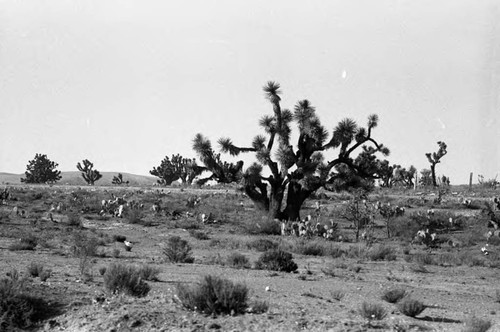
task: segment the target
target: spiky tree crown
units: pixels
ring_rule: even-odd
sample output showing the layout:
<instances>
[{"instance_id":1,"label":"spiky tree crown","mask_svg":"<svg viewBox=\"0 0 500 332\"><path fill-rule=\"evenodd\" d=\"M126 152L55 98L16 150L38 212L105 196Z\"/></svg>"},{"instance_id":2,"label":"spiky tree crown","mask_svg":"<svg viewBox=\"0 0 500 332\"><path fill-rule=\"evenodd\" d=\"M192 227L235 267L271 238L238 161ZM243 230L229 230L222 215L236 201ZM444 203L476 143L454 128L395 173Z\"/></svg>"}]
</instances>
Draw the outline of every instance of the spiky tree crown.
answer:
<instances>
[{"instance_id":1,"label":"spiky tree crown","mask_svg":"<svg viewBox=\"0 0 500 332\"><path fill-rule=\"evenodd\" d=\"M102 176L98 170L92 168L94 167L93 163L88 160L89 159L85 159L82 161L83 165L79 162L77 164L77 168L81 173L84 180L90 185L94 185L95 182L99 180Z\"/></svg>"}]
</instances>

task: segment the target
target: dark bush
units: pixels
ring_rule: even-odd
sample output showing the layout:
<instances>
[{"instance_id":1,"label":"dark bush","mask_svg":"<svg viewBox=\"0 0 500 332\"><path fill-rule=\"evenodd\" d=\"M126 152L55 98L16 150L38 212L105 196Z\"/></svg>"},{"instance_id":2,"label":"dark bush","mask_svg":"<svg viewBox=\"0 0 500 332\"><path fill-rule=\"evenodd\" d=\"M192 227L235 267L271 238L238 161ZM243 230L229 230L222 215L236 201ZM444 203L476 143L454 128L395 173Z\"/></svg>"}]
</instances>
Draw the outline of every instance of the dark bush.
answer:
<instances>
[{"instance_id":1,"label":"dark bush","mask_svg":"<svg viewBox=\"0 0 500 332\"><path fill-rule=\"evenodd\" d=\"M425 310L426 306L417 300L416 300L409 298L407 298L402 301L398 303L398 308L401 313L407 316L411 317L415 317L421 313Z\"/></svg>"},{"instance_id":2,"label":"dark bush","mask_svg":"<svg viewBox=\"0 0 500 332\"><path fill-rule=\"evenodd\" d=\"M203 278L200 284L191 287L180 284L178 287L178 296L181 302L186 308L206 314L218 315L219 314L240 314L244 313L248 306L248 288L243 284L236 284L229 280L214 276L207 275Z\"/></svg>"},{"instance_id":3,"label":"dark bush","mask_svg":"<svg viewBox=\"0 0 500 332\"><path fill-rule=\"evenodd\" d=\"M32 277L38 277L44 269L43 264L35 262L31 262L29 266L28 264L27 270L28 274Z\"/></svg>"},{"instance_id":4,"label":"dark bush","mask_svg":"<svg viewBox=\"0 0 500 332\"><path fill-rule=\"evenodd\" d=\"M247 257L239 253L232 253L227 257L226 261L226 265L236 268L240 269L244 268L248 268L251 266Z\"/></svg>"},{"instance_id":5,"label":"dark bush","mask_svg":"<svg viewBox=\"0 0 500 332\"><path fill-rule=\"evenodd\" d=\"M38 239L33 235L32 234L28 234L28 235L21 237L19 241L9 246L9 250L11 251L26 250L34 250L38 243Z\"/></svg>"},{"instance_id":6,"label":"dark bush","mask_svg":"<svg viewBox=\"0 0 500 332\"><path fill-rule=\"evenodd\" d=\"M191 255L191 247L187 241L182 239L178 236L172 236L167 239L167 242L162 251L169 261L177 263L193 263L194 259Z\"/></svg>"},{"instance_id":7,"label":"dark bush","mask_svg":"<svg viewBox=\"0 0 500 332\"><path fill-rule=\"evenodd\" d=\"M402 289L391 289L386 291L385 291L382 296L382 299L390 303L396 303L398 302L405 297L407 293L406 290Z\"/></svg>"},{"instance_id":8,"label":"dark bush","mask_svg":"<svg viewBox=\"0 0 500 332\"><path fill-rule=\"evenodd\" d=\"M270 250L279 248L278 247L278 243L275 242L267 239L260 238L255 240L254 240L247 243L247 247L250 249L254 249L260 252L264 252Z\"/></svg>"},{"instance_id":9,"label":"dark bush","mask_svg":"<svg viewBox=\"0 0 500 332\"><path fill-rule=\"evenodd\" d=\"M190 229L189 232L190 235L195 238L199 240L209 240L210 238L207 234L207 233L203 231L199 231L192 229Z\"/></svg>"},{"instance_id":10,"label":"dark bush","mask_svg":"<svg viewBox=\"0 0 500 332\"><path fill-rule=\"evenodd\" d=\"M270 250L263 253L255 263L255 269L262 269L276 271L292 272L297 270L298 266L293 260L293 256L289 253L278 249L279 250Z\"/></svg>"},{"instance_id":11,"label":"dark bush","mask_svg":"<svg viewBox=\"0 0 500 332\"><path fill-rule=\"evenodd\" d=\"M396 260L396 255L395 250L393 247L382 245L379 245L375 246L369 251L367 255L370 260L375 261L384 260L388 261L392 261Z\"/></svg>"},{"instance_id":12,"label":"dark bush","mask_svg":"<svg viewBox=\"0 0 500 332\"><path fill-rule=\"evenodd\" d=\"M131 296L140 297L146 296L150 290L150 286L142 279L140 270L136 267L119 264L111 264L106 270L104 274L104 284L106 289L114 294L120 293L124 293Z\"/></svg>"},{"instance_id":13,"label":"dark bush","mask_svg":"<svg viewBox=\"0 0 500 332\"><path fill-rule=\"evenodd\" d=\"M120 235L113 235L112 239L113 239L114 242L124 242L126 240L126 236Z\"/></svg>"},{"instance_id":14,"label":"dark bush","mask_svg":"<svg viewBox=\"0 0 500 332\"><path fill-rule=\"evenodd\" d=\"M376 304L371 303L363 302L358 311L359 311L360 315L366 319L371 320L380 320L384 319L387 314L387 313L383 306Z\"/></svg>"},{"instance_id":15,"label":"dark bush","mask_svg":"<svg viewBox=\"0 0 500 332\"><path fill-rule=\"evenodd\" d=\"M147 264L140 266L138 269L139 276L144 280L151 281L158 281L158 276L161 271L158 267L155 267L151 265L145 265Z\"/></svg>"}]
</instances>

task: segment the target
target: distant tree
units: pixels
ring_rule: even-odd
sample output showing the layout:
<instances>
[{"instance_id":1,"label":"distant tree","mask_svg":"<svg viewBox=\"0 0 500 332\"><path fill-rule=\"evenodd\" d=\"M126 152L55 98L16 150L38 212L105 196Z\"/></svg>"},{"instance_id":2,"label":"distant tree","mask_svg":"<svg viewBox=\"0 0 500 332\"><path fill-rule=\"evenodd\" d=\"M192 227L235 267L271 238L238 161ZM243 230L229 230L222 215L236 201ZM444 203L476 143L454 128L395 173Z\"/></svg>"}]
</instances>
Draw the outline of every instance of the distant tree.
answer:
<instances>
[{"instance_id":1,"label":"distant tree","mask_svg":"<svg viewBox=\"0 0 500 332\"><path fill-rule=\"evenodd\" d=\"M168 156L163 159L158 167L154 167L150 172L150 174L159 178L158 183L162 185L169 185L173 182L180 179L184 183L191 184L195 177L199 175L203 172L204 168L197 165L196 160L194 159L183 158L180 154L175 154L177 155L172 155L171 160Z\"/></svg>"},{"instance_id":2,"label":"distant tree","mask_svg":"<svg viewBox=\"0 0 500 332\"><path fill-rule=\"evenodd\" d=\"M25 173L25 178L21 178L21 182L28 183L54 183L61 179L61 172L57 170L58 164L48 159L46 155L37 153L34 158L34 159L28 162L27 169Z\"/></svg>"},{"instance_id":3,"label":"distant tree","mask_svg":"<svg viewBox=\"0 0 500 332\"><path fill-rule=\"evenodd\" d=\"M235 163L222 162L220 153L217 153L212 149L211 142L201 134L197 134L193 141L193 150L199 155L201 162L205 165L204 169L213 173L208 177L198 180L197 184L202 185L211 180L213 180L219 183L226 183L239 182L242 178L243 161L239 161Z\"/></svg>"},{"instance_id":4,"label":"distant tree","mask_svg":"<svg viewBox=\"0 0 500 332\"><path fill-rule=\"evenodd\" d=\"M395 185L401 185L407 188L410 188L414 186L414 182L413 182L417 170L414 166L410 166L408 170L407 170L399 165L395 165L394 168L394 172L393 181Z\"/></svg>"},{"instance_id":5,"label":"distant tree","mask_svg":"<svg viewBox=\"0 0 500 332\"><path fill-rule=\"evenodd\" d=\"M423 169L422 171L421 169L421 176L420 174L419 184L423 186L429 186L433 185L431 173L431 170L427 169Z\"/></svg>"},{"instance_id":6,"label":"distant tree","mask_svg":"<svg viewBox=\"0 0 500 332\"><path fill-rule=\"evenodd\" d=\"M445 155L447 154L447 146L445 142L439 141L436 143L439 145L439 149L437 152L431 153L427 153L425 154L430 164L431 170L432 184L435 188L436 187L438 186L436 178L435 168L436 164L440 163L441 158Z\"/></svg>"},{"instance_id":7,"label":"distant tree","mask_svg":"<svg viewBox=\"0 0 500 332\"><path fill-rule=\"evenodd\" d=\"M98 170L92 168L94 167L93 163L86 159L82 161L83 165L79 162L77 164L77 168L82 174L83 179L87 182L88 185L94 185L95 182L99 180L102 176Z\"/></svg>"},{"instance_id":8,"label":"distant tree","mask_svg":"<svg viewBox=\"0 0 500 332\"><path fill-rule=\"evenodd\" d=\"M123 179L123 175L120 173L118 173L118 175L113 177L112 182L112 184L119 185L125 184L129 184L129 181L126 181L126 183Z\"/></svg>"},{"instance_id":9,"label":"distant tree","mask_svg":"<svg viewBox=\"0 0 500 332\"><path fill-rule=\"evenodd\" d=\"M374 149L365 153L380 152L387 155L390 151L372 137L372 130L378 125L378 115L369 115L367 128L358 126L354 120L348 118L341 120L333 131L332 138L328 141L328 133L319 120L314 108L308 100L298 101L293 112L281 108L280 85L274 82L268 82L263 90L273 109L273 114L262 117L259 123L267 135L257 135L249 147L238 147L228 138L221 138L218 142L222 152L235 156L247 152L255 153L258 162L247 168L243 175L243 185L245 192L258 208L268 211L269 218L300 220L300 210L305 200L318 189L332 184L339 175L331 170L337 170L344 165L364 179L376 178L377 174L372 172L372 163L366 168L360 160L353 158L352 154L366 144L373 145ZM194 149L199 155L203 156L202 160L209 170L218 172L226 176L217 162L209 141L198 134L194 141ZM290 125L293 120L298 124L299 133L296 151L290 141L291 129ZM339 148L338 156L331 161L325 163L322 151ZM264 166L268 168L270 175L266 176L262 174ZM286 196L286 202L283 209L282 204ZM206 165L208 160L213 165ZM233 170L238 169L238 163Z\"/></svg>"}]
</instances>

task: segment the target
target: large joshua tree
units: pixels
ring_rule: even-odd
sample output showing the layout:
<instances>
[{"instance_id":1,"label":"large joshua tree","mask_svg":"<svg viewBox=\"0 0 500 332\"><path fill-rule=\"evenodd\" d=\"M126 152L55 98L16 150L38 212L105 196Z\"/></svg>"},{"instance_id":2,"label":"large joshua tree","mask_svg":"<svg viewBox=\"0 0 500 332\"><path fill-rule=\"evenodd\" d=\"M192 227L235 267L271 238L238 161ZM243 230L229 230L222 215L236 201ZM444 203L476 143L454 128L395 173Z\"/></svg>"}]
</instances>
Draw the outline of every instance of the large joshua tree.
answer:
<instances>
[{"instance_id":1,"label":"large joshua tree","mask_svg":"<svg viewBox=\"0 0 500 332\"><path fill-rule=\"evenodd\" d=\"M437 143L439 147L438 151L431 154L432 153L427 153L425 154L430 164L431 169L432 183L434 187L438 186L436 178L435 168L438 163L440 163L442 157L447 154L447 146L445 142L439 141Z\"/></svg>"},{"instance_id":2,"label":"large joshua tree","mask_svg":"<svg viewBox=\"0 0 500 332\"><path fill-rule=\"evenodd\" d=\"M372 131L378 124L378 115L369 115L367 128L358 126L354 120L347 118L340 121L334 129L332 137L328 141L328 132L322 125L314 108L308 100L299 101L295 106L293 111L281 108L280 84L270 81L263 88L266 97L272 105L274 113L262 117L259 123L267 135L257 135L249 147L235 146L230 138L221 138L218 142L222 152L236 156L243 152L254 152L258 161L247 168L243 175L243 184L245 192L259 208L268 211L270 217L282 220L300 220L300 209L306 199L318 189L334 182L337 176L336 169L346 167L359 176L366 178L377 178L375 165L379 161L372 158L366 158L366 154L373 155L378 151L387 156L390 151L372 137ZM292 121L296 122L299 130L299 137L295 148L290 144L291 126ZM323 152L329 149L338 149L338 155L332 161L324 161ZM366 144L370 147L363 149L364 157L353 159L352 154ZM195 145L195 151L199 154L206 153L210 145L205 150ZM268 168L270 174L266 176L263 173L264 166ZM286 195L286 203L282 203Z\"/></svg>"}]
</instances>

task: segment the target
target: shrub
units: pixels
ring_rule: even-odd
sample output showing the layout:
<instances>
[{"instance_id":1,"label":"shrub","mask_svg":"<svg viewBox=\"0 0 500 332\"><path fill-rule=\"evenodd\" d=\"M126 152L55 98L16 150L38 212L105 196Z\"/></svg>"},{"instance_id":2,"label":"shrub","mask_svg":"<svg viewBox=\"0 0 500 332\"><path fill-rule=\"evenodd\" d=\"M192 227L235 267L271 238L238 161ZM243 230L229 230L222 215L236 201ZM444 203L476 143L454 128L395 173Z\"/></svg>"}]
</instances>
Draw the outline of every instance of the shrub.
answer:
<instances>
[{"instance_id":1,"label":"shrub","mask_svg":"<svg viewBox=\"0 0 500 332\"><path fill-rule=\"evenodd\" d=\"M417 300L407 298L402 301L398 303L398 308L400 312L407 316L411 317L415 317L424 311L426 307L425 305Z\"/></svg>"},{"instance_id":2,"label":"shrub","mask_svg":"<svg viewBox=\"0 0 500 332\"><path fill-rule=\"evenodd\" d=\"M465 321L464 328L460 331L463 332L485 332L489 330L492 325L491 321L489 320L482 319L477 317L470 317Z\"/></svg>"},{"instance_id":3,"label":"shrub","mask_svg":"<svg viewBox=\"0 0 500 332\"><path fill-rule=\"evenodd\" d=\"M40 280L44 282L52 275L52 271L49 269L43 269L39 274L39 276Z\"/></svg>"},{"instance_id":4,"label":"shrub","mask_svg":"<svg viewBox=\"0 0 500 332\"><path fill-rule=\"evenodd\" d=\"M126 236L120 235L113 235L112 239L113 239L114 242L124 242L126 240Z\"/></svg>"},{"instance_id":5,"label":"shrub","mask_svg":"<svg viewBox=\"0 0 500 332\"><path fill-rule=\"evenodd\" d=\"M340 290L333 290L335 291L331 291L331 294L332 298L338 301L340 301L344 298L345 294L346 293Z\"/></svg>"},{"instance_id":6,"label":"shrub","mask_svg":"<svg viewBox=\"0 0 500 332\"><path fill-rule=\"evenodd\" d=\"M371 303L363 302L358 310L361 316L369 320L380 320L384 319L387 313L383 306L376 304Z\"/></svg>"},{"instance_id":7,"label":"shrub","mask_svg":"<svg viewBox=\"0 0 500 332\"><path fill-rule=\"evenodd\" d=\"M98 271L101 276L103 276L105 273L107 269L106 267L102 266L100 267L99 267Z\"/></svg>"},{"instance_id":8,"label":"shrub","mask_svg":"<svg viewBox=\"0 0 500 332\"><path fill-rule=\"evenodd\" d=\"M377 261L381 260L392 261L396 260L396 255L395 250L393 247L382 245L377 245L372 248L368 253L368 258L373 261Z\"/></svg>"},{"instance_id":9,"label":"shrub","mask_svg":"<svg viewBox=\"0 0 500 332\"><path fill-rule=\"evenodd\" d=\"M118 258L120 255L120 250L118 248L114 248L112 251L112 255L114 258Z\"/></svg>"},{"instance_id":10,"label":"shrub","mask_svg":"<svg viewBox=\"0 0 500 332\"><path fill-rule=\"evenodd\" d=\"M392 289L385 291L382 296L382 299L390 303L396 303L398 302L405 297L407 293L406 290L402 289Z\"/></svg>"},{"instance_id":11,"label":"shrub","mask_svg":"<svg viewBox=\"0 0 500 332\"><path fill-rule=\"evenodd\" d=\"M158 276L161 271L158 267L155 267L151 265L143 265L138 268L139 277L140 276L143 280L152 281L158 281Z\"/></svg>"},{"instance_id":12,"label":"shrub","mask_svg":"<svg viewBox=\"0 0 500 332\"><path fill-rule=\"evenodd\" d=\"M127 222L131 224L140 224L144 221L142 220L143 216L142 211L137 209L126 209L124 215Z\"/></svg>"},{"instance_id":13,"label":"shrub","mask_svg":"<svg viewBox=\"0 0 500 332\"><path fill-rule=\"evenodd\" d=\"M300 253L304 255L313 256L323 256L325 253L324 247L317 243L306 243L308 244L301 245L297 248L299 252Z\"/></svg>"},{"instance_id":14,"label":"shrub","mask_svg":"<svg viewBox=\"0 0 500 332\"><path fill-rule=\"evenodd\" d=\"M97 251L99 242L97 238L93 236L89 236L86 232L75 232L72 239L73 243L71 250L74 256L79 257L85 256L92 257L97 256Z\"/></svg>"},{"instance_id":15,"label":"shrub","mask_svg":"<svg viewBox=\"0 0 500 332\"><path fill-rule=\"evenodd\" d=\"M249 249L254 249L260 252L264 252L270 250L279 248L278 247L278 243L275 242L267 239L260 238L255 240L254 240L246 244Z\"/></svg>"},{"instance_id":16,"label":"shrub","mask_svg":"<svg viewBox=\"0 0 500 332\"><path fill-rule=\"evenodd\" d=\"M206 232L194 230L195 229L190 229L189 232L190 235L195 238L199 240L209 240L210 238L207 234Z\"/></svg>"},{"instance_id":17,"label":"shrub","mask_svg":"<svg viewBox=\"0 0 500 332\"><path fill-rule=\"evenodd\" d=\"M193 263L194 259L191 255L191 247L187 241L182 239L178 236L172 236L167 239L167 243L163 249L163 252L169 261L177 263Z\"/></svg>"},{"instance_id":18,"label":"shrub","mask_svg":"<svg viewBox=\"0 0 500 332\"><path fill-rule=\"evenodd\" d=\"M29 266L28 264L27 270L28 274L32 277L38 277L44 269L43 264L35 262L31 262Z\"/></svg>"},{"instance_id":19,"label":"shrub","mask_svg":"<svg viewBox=\"0 0 500 332\"><path fill-rule=\"evenodd\" d=\"M293 256L289 253L278 249L279 250L270 250L263 253L255 263L255 269L262 269L276 271L292 272L297 270L298 266L293 260Z\"/></svg>"},{"instance_id":20,"label":"shrub","mask_svg":"<svg viewBox=\"0 0 500 332\"><path fill-rule=\"evenodd\" d=\"M24 281L14 277L18 275L16 271L15 276L12 273L10 278L6 278L0 279L0 330L5 331L31 328L34 323L42 318L48 311L50 309L45 301L40 298L34 297L26 294L25 291Z\"/></svg>"},{"instance_id":21,"label":"shrub","mask_svg":"<svg viewBox=\"0 0 500 332\"><path fill-rule=\"evenodd\" d=\"M256 234L271 235L281 235L281 226L279 222L274 220L269 219L265 218L258 222L254 222L250 223L246 226L246 229L248 233L256 235Z\"/></svg>"},{"instance_id":22,"label":"shrub","mask_svg":"<svg viewBox=\"0 0 500 332\"><path fill-rule=\"evenodd\" d=\"M204 277L200 283L194 287L190 287L183 285L178 285L178 296L181 302L186 308L206 314L211 314L215 315L222 314L240 314L244 313L248 306L248 288L243 284L236 284L229 280L214 276L209 275Z\"/></svg>"},{"instance_id":23,"label":"shrub","mask_svg":"<svg viewBox=\"0 0 500 332\"><path fill-rule=\"evenodd\" d=\"M264 301L255 301L248 307L247 311L251 313L258 314L263 313L268 311L269 307L268 303Z\"/></svg>"},{"instance_id":24,"label":"shrub","mask_svg":"<svg viewBox=\"0 0 500 332\"><path fill-rule=\"evenodd\" d=\"M331 246L329 250L329 255L333 258L338 258L344 255L345 253L344 249L343 251L339 246Z\"/></svg>"},{"instance_id":25,"label":"shrub","mask_svg":"<svg viewBox=\"0 0 500 332\"><path fill-rule=\"evenodd\" d=\"M68 217L67 224L70 226L80 227L79 228L83 227L83 224L81 220L80 215L79 213L74 211L69 211L71 212L67 213L67 219Z\"/></svg>"},{"instance_id":26,"label":"shrub","mask_svg":"<svg viewBox=\"0 0 500 332\"><path fill-rule=\"evenodd\" d=\"M9 246L9 250L11 251L26 250L34 250L37 245L38 241L36 237L31 234L30 234L20 238L19 242L13 244Z\"/></svg>"},{"instance_id":27,"label":"shrub","mask_svg":"<svg viewBox=\"0 0 500 332\"><path fill-rule=\"evenodd\" d=\"M111 264L106 270L104 274L104 284L106 289L114 294L123 293L131 296L140 297L146 296L150 290L150 286L141 278L140 270L135 267L118 264Z\"/></svg>"},{"instance_id":28,"label":"shrub","mask_svg":"<svg viewBox=\"0 0 500 332\"><path fill-rule=\"evenodd\" d=\"M227 257L226 262L228 266L240 269L243 268L248 268L251 266L247 257L239 253L232 253Z\"/></svg>"},{"instance_id":29,"label":"shrub","mask_svg":"<svg viewBox=\"0 0 500 332\"><path fill-rule=\"evenodd\" d=\"M435 265L435 261L432 255L428 253L418 253L414 255L413 254L412 259L413 261L420 265Z\"/></svg>"}]
</instances>

